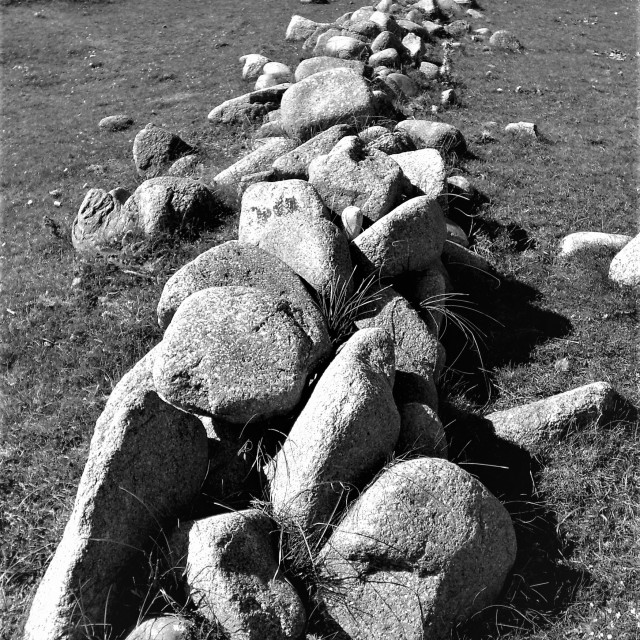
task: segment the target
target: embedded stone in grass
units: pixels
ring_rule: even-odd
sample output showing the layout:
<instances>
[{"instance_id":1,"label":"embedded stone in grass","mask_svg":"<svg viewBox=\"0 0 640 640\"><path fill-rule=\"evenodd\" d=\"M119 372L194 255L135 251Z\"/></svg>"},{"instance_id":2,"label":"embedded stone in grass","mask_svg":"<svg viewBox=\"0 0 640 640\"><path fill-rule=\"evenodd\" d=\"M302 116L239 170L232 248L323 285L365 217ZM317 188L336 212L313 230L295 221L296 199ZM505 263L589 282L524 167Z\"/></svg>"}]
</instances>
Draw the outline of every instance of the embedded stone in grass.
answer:
<instances>
[{"instance_id":1,"label":"embedded stone in grass","mask_svg":"<svg viewBox=\"0 0 640 640\"><path fill-rule=\"evenodd\" d=\"M454 89L447 89L441 93L440 103L443 108L447 108L456 104L457 104L457 96Z\"/></svg>"},{"instance_id":2,"label":"embedded stone in grass","mask_svg":"<svg viewBox=\"0 0 640 640\"><path fill-rule=\"evenodd\" d=\"M399 438L394 452L396 456L408 456L415 457L419 456L447 458L448 454L448 448L444 428L435 411L427 405L415 402L403 404L398 407L401 420L401 426Z\"/></svg>"},{"instance_id":3,"label":"embedded stone in grass","mask_svg":"<svg viewBox=\"0 0 640 640\"><path fill-rule=\"evenodd\" d=\"M617 234L597 232L576 232L565 236L560 243L559 250L559 257L567 259L581 255L593 254L597 255L608 254L612 256L619 252L632 240L632 236L621 234Z\"/></svg>"},{"instance_id":4,"label":"embedded stone in grass","mask_svg":"<svg viewBox=\"0 0 640 640\"><path fill-rule=\"evenodd\" d=\"M166 615L148 619L139 624L126 636L125 640L190 640L196 631L194 623L183 617L172 615Z\"/></svg>"},{"instance_id":5,"label":"embedded stone in grass","mask_svg":"<svg viewBox=\"0 0 640 640\"><path fill-rule=\"evenodd\" d=\"M306 331L313 343L309 364L313 366L328 355L331 347L325 319L298 276L281 260L257 247L230 241L212 248L185 265L172 276L165 285L157 309L159 325L165 330L178 308L191 294L211 287L234 286L252 287L269 293L290 303L292 311L301 327Z\"/></svg>"},{"instance_id":6,"label":"embedded stone in grass","mask_svg":"<svg viewBox=\"0 0 640 640\"><path fill-rule=\"evenodd\" d=\"M186 561L186 578L191 598L197 611L211 622L218 623L231 640L298 640L306 623L305 609L294 588L281 572L270 537L276 526L267 515L257 510L245 510L213 516L192 523L188 535L188 549Z\"/></svg>"},{"instance_id":7,"label":"embedded stone in grass","mask_svg":"<svg viewBox=\"0 0 640 640\"><path fill-rule=\"evenodd\" d=\"M295 81L299 82L312 75L324 71L337 68L347 68L352 70L362 76L366 67L362 61L354 60L345 60L333 57L325 56L318 56L301 61L294 72Z\"/></svg>"},{"instance_id":8,"label":"embedded stone in grass","mask_svg":"<svg viewBox=\"0 0 640 640\"><path fill-rule=\"evenodd\" d=\"M132 567L142 566L155 536L164 522L188 507L199 491L207 472L208 462L206 432L199 420L165 403L156 392L152 377L152 368L157 348L150 352L118 382L97 422L73 509L62 539L36 593L25 629L25 640L80 640L86 637L85 628L113 624L118 629L132 623L122 606L128 592L138 587L132 582Z\"/></svg>"},{"instance_id":9,"label":"embedded stone in grass","mask_svg":"<svg viewBox=\"0 0 640 640\"><path fill-rule=\"evenodd\" d=\"M125 130L129 128L134 124L134 120L129 116L125 114L118 114L116 115L108 116L100 120L98 125L100 129L113 132Z\"/></svg>"},{"instance_id":10,"label":"embedded stone in grass","mask_svg":"<svg viewBox=\"0 0 640 640\"><path fill-rule=\"evenodd\" d=\"M235 124L244 122L248 120L256 120L263 117L268 113L278 108L282 97L284 93L290 85L286 82L254 91L226 101L212 109L208 115L208 121L213 124Z\"/></svg>"},{"instance_id":11,"label":"embedded stone in grass","mask_svg":"<svg viewBox=\"0 0 640 640\"><path fill-rule=\"evenodd\" d=\"M421 149L392 155L393 160L398 163L404 175L409 182L420 194L434 199L443 195L445 188L446 168L441 154L435 149Z\"/></svg>"},{"instance_id":12,"label":"embedded stone in grass","mask_svg":"<svg viewBox=\"0 0 640 640\"><path fill-rule=\"evenodd\" d=\"M425 44L421 37L413 33L408 33L402 40L402 44L408 55L412 63L417 66L422 60L425 50Z\"/></svg>"},{"instance_id":13,"label":"embedded stone in grass","mask_svg":"<svg viewBox=\"0 0 640 640\"><path fill-rule=\"evenodd\" d=\"M517 122L515 123L510 123L505 126L505 132L518 137L538 138L538 131L536 123L526 122Z\"/></svg>"},{"instance_id":14,"label":"embedded stone in grass","mask_svg":"<svg viewBox=\"0 0 640 640\"><path fill-rule=\"evenodd\" d=\"M313 339L298 320L297 313L288 300L258 289L232 286L210 288L193 293L179 307L157 348L153 374L158 393L168 402L183 410L240 425L250 421L288 413L299 403L309 373L316 363Z\"/></svg>"},{"instance_id":15,"label":"embedded stone in grass","mask_svg":"<svg viewBox=\"0 0 640 640\"><path fill-rule=\"evenodd\" d=\"M270 496L276 518L295 530L299 526L304 534L320 534L336 517L350 489L363 487L382 466L396 444L400 427L400 420L392 395L395 366L393 344L389 335L379 328L357 331L344 345L322 375L284 443L268 469Z\"/></svg>"},{"instance_id":16,"label":"embedded stone in grass","mask_svg":"<svg viewBox=\"0 0 640 640\"><path fill-rule=\"evenodd\" d=\"M180 157L194 152L194 148L175 134L150 122L135 136L133 147L133 157L138 175L147 179L159 176L176 160Z\"/></svg>"},{"instance_id":17,"label":"embedded stone in grass","mask_svg":"<svg viewBox=\"0 0 640 640\"><path fill-rule=\"evenodd\" d=\"M439 67L435 64L425 61L420 64L419 70L427 81L432 81L437 79L439 75Z\"/></svg>"},{"instance_id":18,"label":"embedded stone in grass","mask_svg":"<svg viewBox=\"0 0 640 640\"><path fill-rule=\"evenodd\" d=\"M590 423L602 424L623 417L629 408L628 404L608 382L595 382L531 403L505 410L488 414L484 417L493 424L496 435L535 453L545 445L558 442L572 429L578 429Z\"/></svg>"},{"instance_id":19,"label":"embedded stone in grass","mask_svg":"<svg viewBox=\"0 0 640 640\"><path fill-rule=\"evenodd\" d=\"M465 152L466 148L466 142L461 132L455 127L447 123L441 122L422 120L405 120L396 124L396 130L400 129L406 131L418 149L427 148L438 149L443 155L447 155L451 153L461 154Z\"/></svg>"},{"instance_id":20,"label":"embedded stone in grass","mask_svg":"<svg viewBox=\"0 0 640 640\"><path fill-rule=\"evenodd\" d=\"M507 30L498 30L492 34L489 40L490 46L496 49L506 50L514 52L521 52L524 48L515 35Z\"/></svg>"},{"instance_id":21,"label":"embedded stone in grass","mask_svg":"<svg viewBox=\"0 0 640 640\"><path fill-rule=\"evenodd\" d=\"M631 287L636 287L640 286L640 235L637 235L625 245L612 261L609 270L609 279L619 285Z\"/></svg>"},{"instance_id":22,"label":"embedded stone in grass","mask_svg":"<svg viewBox=\"0 0 640 640\"><path fill-rule=\"evenodd\" d=\"M317 158L309 164L309 182L315 187L326 206L339 215L348 206L358 206L369 221L376 221L389 212L400 198L402 190L402 172L396 162L383 153L376 150L366 151L364 141L356 136L347 136L338 142L328 154Z\"/></svg>"},{"instance_id":23,"label":"embedded stone in grass","mask_svg":"<svg viewBox=\"0 0 640 640\"><path fill-rule=\"evenodd\" d=\"M327 585L321 593L328 617L354 640L408 640L422 637L438 640L448 639L455 625L468 619L475 613L495 603L514 562L516 553L516 538L509 515L500 503L481 483L455 464L436 458L420 458L399 463L385 470L348 511L319 555L321 583Z\"/></svg>"},{"instance_id":24,"label":"embedded stone in grass","mask_svg":"<svg viewBox=\"0 0 640 640\"><path fill-rule=\"evenodd\" d=\"M348 68L340 67L313 74L291 86L282 97L281 110L283 127L291 137L305 140L333 125L347 123L353 124L363 121L376 115L376 104L368 85L360 73Z\"/></svg>"},{"instance_id":25,"label":"embedded stone in grass","mask_svg":"<svg viewBox=\"0 0 640 640\"><path fill-rule=\"evenodd\" d=\"M431 261L440 256L445 241L446 229L443 212L435 199L427 196L419 196L401 204L376 222L353 241L352 246L354 260L368 272L377 271L381 277L393 277L407 271L419 271L425 269Z\"/></svg>"}]
</instances>

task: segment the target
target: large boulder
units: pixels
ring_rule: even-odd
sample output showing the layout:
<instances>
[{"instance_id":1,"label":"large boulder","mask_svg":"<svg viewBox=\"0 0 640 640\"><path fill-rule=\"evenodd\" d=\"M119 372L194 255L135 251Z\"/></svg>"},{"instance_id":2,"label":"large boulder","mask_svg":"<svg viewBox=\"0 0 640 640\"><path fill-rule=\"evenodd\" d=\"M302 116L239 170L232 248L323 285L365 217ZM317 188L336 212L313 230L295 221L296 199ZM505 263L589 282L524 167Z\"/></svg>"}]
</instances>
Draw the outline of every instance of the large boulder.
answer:
<instances>
[{"instance_id":1,"label":"large boulder","mask_svg":"<svg viewBox=\"0 0 640 640\"><path fill-rule=\"evenodd\" d=\"M362 488L382 466L396 444L400 427L400 420L392 395L394 376L394 349L390 337L385 331L372 329L357 332L345 344L323 374L268 471L271 502L276 518L295 528L300 527L306 533L320 534L337 515L337 510L343 503L351 487Z\"/></svg>"},{"instance_id":2,"label":"large boulder","mask_svg":"<svg viewBox=\"0 0 640 640\"><path fill-rule=\"evenodd\" d=\"M352 69L340 67L313 74L291 86L283 96L281 104L282 126L289 136L305 140L333 125L346 123L353 124L363 121L376 115L376 103L367 83L360 73Z\"/></svg>"},{"instance_id":3,"label":"large boulder","mask_svg":"<svg viewBox=\"0 0 640 640\"><path fill-rule=\"evenodd\" d=\"M194 148L175 134L159 126L150 123L135 136L133 147L133 157L138 175L146 179L153 178L160 175L176 160L181 156L193 153Z\"/></svg>"},{"instance_id":4,"label":"large boulder","mask_svg":"<svg viewBox=\"0 0 640 640\"><path fill-rule=\"evenodd\" d=\"M195 292L212 287L232 286L253 287L267 292L290 303L292 312L313 342L312 355L313 360L322 360L331 349L325 319L298 276L281 260L255 246L243 244L237 241L229 241L208 250L178 270L166 283L159 302L157 313L160 326L165 330L182 302Z\"/></svg>"},{"instance_id":5,"label":"large boulder","mask_svg":"<svg viewBox=\"0 0 640 640\"><path fill-rule=\"evenodd\" d=\"M197 611L211 622L218 623L231 640L298 640L307 622L304 607L295 590L279 569L277 556L269 535L276 529L274 524L262 511L246 510L213 516L193 523L189 529L186 575L189 592Z\"/></svg>"},{"instance_id":6,"label":"large boulder","mask_svg":"<svg viewBox=\"0 0 640 640\"><path fill-rule=\"evenodd\" d=\"M80 253L89 255L106 251L119 251L126 238L137 234L139 230L137 213L124 208L121 200L116 194L100 189L90 189L86 194L73 223L71 236L74 249Z\"/></svg>"},{"instance_id":7,"label":"large boulder","mask_svg":"<svg viewBox=\"0 0 640 640\"><path fill-rule=\"evenodd\" d=\"M251 120L258 120L270 112L278 108L283 95L290 85L286 83L280 83L265 88L256 90L226 101L212 109L208 115L208 121L213 124L236 124Z\"/></svg>"},{"instance_id":8,"label":"large boulder","mask_svg":"<svg viewBox=\"0 0 640 640\"><path fill-rule=\"evenodd\" d=\"M516 540L509 514L481 483L455 464L436 458L419 458L397 464L386 470L360 497L335 530L319 557L327 615L353 640L414 640L418 638L446 640L456 624L466 620L475 613L496 602L515 559Z\"/></svg>"},{"instance_id":9,"label":"large boulder","mask_svg":"<svg viewBox=\"0 0 640 640\"><path fill-rule=\"evenodd\" d=\"M25 628L24 640L82 640L93 624L103 630L105 623L118 629L134 622L137 611L129 611L121 605L134 585L128 582L133 566L142 565L162 524L187 508L198 493L207 472L208 461L206 432L199 420L165 403L156 392L152 377L152 368L156 348L121 379L113 391L97 423L71 515L62 539L36 593Z\"/></svg>"},{"instance_id":10,"label":"large boulder","mask_svg":"<svg viewBox=\"0 0 640 640\"><path fill-rule=\"evenodd\" d=\"M454 154L460 155L466 151L466 142L461 132L455 127L447 123L441 122L422 120L405 120L400 122L396 126L396 130L403 130L408 134L418 149L430 148L439 150L443 156Z\"/></svg>"},{"instance_id":11,"label":"large boulder","mask_svg":"<svg viewBox=\"0 0 640 640\"><path fill-rule=\"evenodd\" d=\"M609 278L615 283L623 286L634 287L640 286L640 233L629 242L616 255L611 263L609 271Z\"/></svg>"},{"instance_id":12,"label":"large boulder","mask_svg":"<svg viewBox=\"0 0 640 640\"><path fill-rule=\"evenodd\" d=\"M241 242L256 244L261 248L277 257L288 265L311 287L320 295L326 296L345 287L347 292L351 292L352 265L347 238L329 218L313 187L306 182L298 180L291 180L274 183L258 183L250 188L243 199L243 212L239 229L239 238Z\"/></svg>"},{"instance_id":13,"label":"large boulder","mask_svg":"<svg viewBox=\"0 0 640 640\"><path fill-rule=\"evenodd\" d=\"M301 61L294 72L295 81L299 82L314 74L336 68L347 68L352 70L360 75L364 75L365 67L364 62L356 60L348 60L327 56L318 56Z\"/></svg>"},{"instance_id":14,"label":"large boulder","mask_svg":"<svg viewBox=\"0 0 640 640\"><path fill-rule=\"evenodd\" d=\"M298 142L284 137L269 138L257 148L246 155L224 170L213 177L213 183L212 188L223 202L228 206L236 210L239 206L244 192L253 182L265 180L272 172L272 166L276 159L298 147ZM257 180L252 180L252 176L256 176Z\"/></svg>"},{"instance_id":15,"label":"large boulder","mask_svg":"<svg viewBox=\"0 0 640 640\"><path fill-rule=\"evenodd\" d=\"M397 163L382 152L375 150L368 151L363 140L356 136L349 136L344 138L326 155L316 158L309 166L309 182L315 187L326 206L339 215L347 206L358 206L362 211L363 215L373 223L391 211L400 198L403 186L403 175Z\"/></svg>"},{"instance_id":16,"label":"large boulder","mask_svg":"<svg viewBox=\"0 0 640 640\"><path fill-rule=\"evenodd\" d=\"M393 159L400 167L404 175L417 192L434 199L442 195L445 190L446 170L444 161L440 153L435 149L420 149L418 150L394 154Z\"/></svg>"},{"instance_id":17,"label":"large boulder","mask_svg":"<svg viewBox=\"0 0 640 640\"><path fill-rule=\"evenodd\" d=\"M615 411L626 409L627 404L608 382L595 382L535 402L488 414L484 417L491 422L497 436L535 453L545 445L556 443L572 429L578 429L590 423L603 424L619 417Z\"/></svg>"},{"instance_id":18,"label":"large boulder","mask_svg":"<svg viewBox=\"0 0 640 640\"><path fill-rule=\"evenodd\" d=\"M430 262L440 256L443 248L446 234L446 227L443 213L438 203L428 196L419 196L403 203L376 222L353 241L352 246L354 260L369 272L378 271L381 277L393 277L408 271L419 271L427 268Z\"/></svg>"},{"instance_id":19,"label":"large boulder","mask_svg":"<svg viewBox=\"0 0 640 640\"><path fill-rule=\"evenodd\" d=\"M217 212L219 201L211 191L201 182L187 178L168 176L163 176L144 181L127 201L124 208L133 216L137 217L139 229L144 237L153 238L165 233L180 230L190 226L197 226L212 222Z\"/></svg>"}]
</instances>

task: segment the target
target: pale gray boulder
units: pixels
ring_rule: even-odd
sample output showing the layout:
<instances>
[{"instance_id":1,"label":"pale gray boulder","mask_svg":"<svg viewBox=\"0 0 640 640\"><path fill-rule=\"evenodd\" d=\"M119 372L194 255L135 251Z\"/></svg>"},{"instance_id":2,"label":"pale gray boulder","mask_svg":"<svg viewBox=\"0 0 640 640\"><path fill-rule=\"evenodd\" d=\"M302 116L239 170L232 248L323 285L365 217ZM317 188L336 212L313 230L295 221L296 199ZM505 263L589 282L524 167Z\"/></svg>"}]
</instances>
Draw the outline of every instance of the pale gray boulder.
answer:
<instances>
[{"instance_id":1,"label":"pale gray boulder","mask_svg":"<svg viewBox=\"0 0 640 640\"><path fill-rule=\"evenodd\" d=\"M399 438L394 452L397 457L437 457L446 459L448 455L448 448L444 428L436 412L426 404L412 402L398 406L401 420L401 426Z\"/></svg>"},{"instance_id":2,"label":"pale gray boulder","mask_svg":"<svg viewBox=\"0 0 640 640\"><path fill-rule=\"evenodd\" d=\"M364 217L362 211L359 207L349 206L342 211L341 218L344 233L350 241L354 239L362 232L363 222Z\"/></svg>"},{"instance_id":3,"label":"pale gray boulder","mask_svg":"<svg viewBox=\"0 0 640 640\"><path fill-rule=\"evenodd\" d=\"M439 75L439 66L430 62L424 61L419 65L419 70L427 81L432 81L437 79Z\"/></svg>"},{"instance_id":4,"label":"pale gray boulder","mask_svg":"<svg viewBox=\"0 0 640 640\"><path fill-rule=\"evenodd\" d=\"M400 428L400 420L392 395L395 368L393 343L387 332L377 329L357 331L343 346L321 377L283 445L268 469L270 497L276 519L301 528L303 532L321 534L330 521L336 518L350 488L363 488L384 464L396 444Z\"/></svg>"},{"instance_id":5,"label":"pale gray boulder","mask_svg":"<svg viewBox=\"0 0 640 640\"><path fill-rule=\"evenodd\" d=\"M374 53L369 58L369 64L375 68L381 67L394 68L400 68L401 64L401 59L397 50L392 48L387 48Z\"/></svg>"},{"instance_id":6,"label":"pale gray boulder","mask_svg":"<svg viewBox=\"0 0 640 640\"><path fill-rule=\"evenodd\" d=\"M218 623L231 640L299 640L306 623L305 609L296 591L280 570L276 553L270 538L276 526L262 511L245 510L217 515L194 522L189 529L186 575L189 592L197 611L211 622Z\"/></svg>"},{"instance_id":7,"label":"pale gray boulder","mask_svg":"<svg viewBox=\"0 0 640 640\"><path fill-rule=\"evenodd\" d=\"M183 410L233 424L242 425L251 420L255 421L290 412L300 400L308 375L317 363L317 351L307 329L300 324L295 311L286 299L255 288L228 286L204 289L189 296L179 307L158 346L153 371L154 381L159 394L168 402Z\"/></svg>"},{"instance_id":8,"label":"pale gray boulder","mask_svg":"<svg viewBox=\"0 0 640 640\"><path fill-rule=\"evenodd\" d=\"M315 39L315 44L312 51L313 57L335 57L338 59L343 59L350 60L349 56L331 56L327 49L328 41L337 36L342 36L344 32L343 30L336 28L330 28L322 33L309 39L305 44L308 49L311 45L311 44Z\"/></svg>"},{"instance_id":9,"label":"pale gray boulder","mask_svg":"<svg viewBox=\"0 0 640 640\"><path fill-rule=\"evenodd\" d=\"M238 236L241 242L254 245L259 244L272 217L279 218L291 216L307 219L324 219L329 220L329 214L315 188L307 181L296 179L273 182L260 182L250 186L243 195L242 199L238 232Z\"/></svg>"},{"instance_id":10,"label":"pale gray boulder","mask_svg":"<svg viewBox=\"0 0 640 640\"><path fill-rule=\"evenodd\" d=\"M509 514L481 483L455 464L436 458L419 458L399 463L386 470L361 496L348 512L320 553L319 560L324 583L324 602L329 617L354 640L413 640L420 638L443 640L448 639L455 625L468 619L475 613L496 602L515 559L516 539Z\"/></svg>"},{"instance_id":11,"label":"pale gray boulder","mask_svg":"<svg viewBox=\"0 0 640 640\"><path fill-rule=\"evenodd\" d=\"M304 42L301 50L302 58L308 58L318 56L324 56L324 46L329 38L341 34L341 29L334 25L329 25L327 26L318 26L314 33L307 38Z\"/></svg>"},{"instance_id":12,"label":"pale gray boulder","mask_svg":"<svg viewBox=\"0 0 640 640\"><path fill-rule=\"evenodd\" d=\"M71 238L75 250L82 254L90 255L98 253L119 251L128 237L136 236L139 231L138 218L135 212L124 208L121 199L114 194L101 189L90 189L85 196L72 226Z\"/></svg>"},{"instance_id":13,"label":"pale gray boulder","mask_svg":"<svg viewBox=\"0 0 640 640\"><path fill-rule=\"evenodd\" d=\"M148 619L138 625L126 636L125 640L190 640L196 631L196 625L192 622L183 617L172 615L166 615Z\"/></svg>"},{"instance_id":14,"label":"pale gray boulder","mask_svg":"<svg viewBox=\"0 0 640 640\"><path fill-rule=\"evenodd\" d=\"M295 149L298 145L297 141L284 137L268 138L263 144L240 159L230 166L213 177L212 182L212 188L227 206L235 209L239 207L244 191L252 184L259 181L264 181L272 172L272 165L279 157ZM255 181L250 178L256 176Z\"/></svg>"},{"instance_id":15,"label":"pale gray boulder","mask_svg":"<svg viewBox=\"0 0 640 640\"><path fill-rule=\"evenodd\" d=\"M264 66L271 60L268 58L260 54L248 54L240 57L239 62L243 65L242 76L243 80L250 81L256 80L262 73Z\"/></svg>"},{"instance_id":16,"label":"pale gray boulder","mask_svg":"<svg viewBox=\"0 0 640 640\"><path fill-rule=\"evenodd\" d=\"M578 429L590 423L603 424L609 420L616 419L616 410L625 408L626 403L608 382L595 382L531 403L505 410L488 414L484 417L491 422L497 436L535 453L545 445L560 441L571 429Z\"/></svg>"},{"instance_id":17,"label":"pale gray boulder","mask_svg":"<svg viewBox=\"0 0 640 640\"><path fill-rule=\"evenodd\" d=\"M437 17L439 12L438 6L435 0L417 0L419 1L412 4L412 8L421 11L425 18L431 19Z\"/></svg>"},{"instance_id":18,"label":"pale gray boulder","mask_svg":"<svg viewBox=\"0 0 640 640\"><path fill-rule=\"evenodd\" d=\"M129 116L125 114L119 114L115 115L109 116L101 119L98 125L100 129L111 132L122 131L128 129L134 124L134 120Z\"/></svg>"},{"instance_id":19,"label":"pale gray boulder","mask_svg":"<svg viewBox=\"0 0 640 640\"><path fill-rule=\"evenodd\" d=\"M354 11L351 16L350 19L351 22L358 22L364 20L369 20L371 16L375 10L373 6L366 5L368 6L361 7Z\"/></svg>"},{"instance_id":20,"label":"pale gray boulder","mask_svg":"<svg viewBox=\"0 0 640 640\"><path fill-rule=\"evenodd\" d=\"M352 69L341 67L316 73L292 85L283 96L281 105L282 123L284 129L291 137L305 140L335 124L354 124L372 117L376 115L376 103L367 83L360 73Z\"/></svg>"},{"instance_id":21,"label":"pale gray boulder","mask_svg":"<svg viewBox=\"0 0 640 640\"><path fill-rule=\"evenodd\" d=\"M145 562L145 553L151 550L153 539L164 522L187 508L198 493L206 475L208 463L206 432L197 419L165 403L156 392L151 373L156 347L118 382L97 422L72 512L61 541L36 593L25 628L24 640L82 640L93 625L102 629L104 623L120 628L135 621L124 619L118 607L121 600L134 585L129 583L132 568Z\"/></svg>"},{"instance_id":22,"label":"pale gray boulder","mask_svg":"<svg viewBox=\"0 0 640 640\"><path fill-rule=\"evenodd\" d=\"M414 66L418 66L421 62L426 49L425 44L422 38L414 33L408 33L402 40L402 44L410 59Z\"/></svg>"},{"instance_id":23,"label":"pale gray boulder","mask_svg":"<svg viewBox=\"0 0 640 640\"><path fill-rule=\"evenodd\" d=\"M497 49L515 52L520 52L524 48L516 36L508 30L498 30L492 34L489 40L490 47Z\"/></svg>"},{"instance_id":24,"label":"pale gray boulder","mask_svg":"<svg viewBox=\"0 0 640 640\"><path fill-rule=\"evenodd\" d=\"M381 277L393 277L407 271L421 271L427 267L431 261L440 256L445 242L446 229L443 213L437 201L427 196L419 196L405 202L377 221L354 240L351 246L355 262L368 272L377 271Z\"/></svg>"},{"instance_id":25,"label":"pale gray boulder","mask_svg":"<svg viewBox=\"0 0 640 640\"><path fill-rule=\"evenodd\" d=\"M378 220L390 211L400 199L403 185L402 171L396 162L385 154L377 150L367 151L363 140L356 136L348 136L339 141L329 153L313 160L309 166L309 182L315 187L326 206L339 215L348 206L358 206L370 221Z\"/></svg>"},{"instance_id":26,"label":"pale gray boulder","mask_svg":"<svg viewBox=\"0 0 640 640\"><path fill-rule=\"evenodd\" d=\"M538 131L536 123L526 122L514 122L506 125L504 130L515 137L536 139L538 136Z\"/></svg>"},{"instance_id":27,"label":"pale gray boulder","mask_svg":"<svg viewBox=\"0 0 640 640\"><path fill-rule=\"evenodd\" d=\"M419 149L417 150L394 154L393 160L397 162L406 178L420 194L433 199L441 197L445 191L446 171L444 160L437 149Z\"/></svg>"},{"instance_id":28,"label":"pale gray boulder","mask_svg":"<svg viewBox=\"0 0 640 640\"><path fill-rule=\"evenodd\" d=\"M327 24L322 24L295 14L291 19L287 28L285 36L285 40L288 42L301 42L303 41L314 33L319 26L330 26Z\"/></svg>"},{"instance_id":29,"label":"pale gray boulder","mask_svg":"<svg viewBox=\"0 0 640 640\"><path fill-rule=\"evenodd\" d=\"M157 177L163 173L174 161L183 156L194 152L194 148L175 134L159 126L150 123L135 136L133 147L133 157L138 175L146 179Z\"/></svg>"},{"instance_id":30,"label":"pale gray boulder","mask_svg":"<svg viewBox=\"0 0 640 640\"><path fill-rule=\"evenodd\" d=\"M277 158L273 165L275 176L279 179L290 179L295 178L308 179L308 168L311 162L318 157L329 153L341 139L354 133L354 128L348 124L340 124L325 130L291 151Z\"/></svg>"},{"instance_id":31,"label":"pale gray boulder","mask_svg":"<svg viewBox=\"0 0 640 640\"><path fill-rule=\"evenodd\" d=\"M311 357L313 361L321 361L329 354L331 347L325 319L298 276L282 261L257 247L241 243L234 240L219 245L205 252L178 270L165 284L157 309L158 323L165 330L179 307L192 293L211 287L232 286L253 287L267 292L290 303L292 312L313 342Z\"/></svg>"},{"instance_id":32,"label":"pale gray boulder","mask_svg":"<svg viewBox=\"0 0 640 640\"><path fill-rule=\"evenodd\" d=\"M561 241L559 247L559 257L565 259L575 258L579 255L608 254L613 256L619 252L632 240L632 236L621 234L617 234L597 232L576 232L565 236Z\"/></svg>"},{"instance_id":33,"label":"pale gray boulder","mask_svg":"<svg viewBox=\"0 0 640 640\"><path fill-rule=\"evenodd\" d=\"M250 92L224 102L212 109L208 115L208 121L212 124L236 124L251 120L258 120L270 112L278 108L283 95L290 85L286 82Z\"/></svg>"},{"instance_id":34,"label":"pale gray boulder","mask_svg":"<svg viewBox=\"0 0 640 640\"><path fill-rule=\"evenodd\" d=\"M137 216L138 227L145 238L154 238L164 233L178 231L190 226L195 226L212 222L218 212L219 202L213 193L201 182L187 178L163 176L144 181L126 202L125 207L133 216Z\"/></svg>"},{"instance_id":35,"label":"pale gray boulder","mask_svg":"<svg viewBox=\"0 0 640 640\"><path fill-rule=\"evenodd\" d=\"M613 259L609 269L609 279L619 285L630 287L636 287L640 286L640 235L637 235L625 245Z\"/></svg>"},{"instance_id":36,"label":"pale gray boulder","mask_svg":"<svg viewBox=\"0 0 640 640\"><path fill-rule=\"evenodd\" d=\"M364 73L365 65L362 61L354 60L345 60L333 57L325 56L317 56L301 61L296 68L294 74L295 81L298 82L316 73L337 68L345 68L350 69L362 76Z\"/></svg>"},{"instance_id":37,"label":"pale gray boulder","mask_svg":"<svg viewBox=\"0 0 640 640\"><path fill-rule=\"evenodd\" d=\"M396 130L400 129L405 131L411 138L418 149L427 148L438 149L444 156L451 153L462 154L466 149L466 142L461 132L455 127L447 123L441 122L422 120L405 120L400 122L396 126Z\"/></svg>"}]
</instances>

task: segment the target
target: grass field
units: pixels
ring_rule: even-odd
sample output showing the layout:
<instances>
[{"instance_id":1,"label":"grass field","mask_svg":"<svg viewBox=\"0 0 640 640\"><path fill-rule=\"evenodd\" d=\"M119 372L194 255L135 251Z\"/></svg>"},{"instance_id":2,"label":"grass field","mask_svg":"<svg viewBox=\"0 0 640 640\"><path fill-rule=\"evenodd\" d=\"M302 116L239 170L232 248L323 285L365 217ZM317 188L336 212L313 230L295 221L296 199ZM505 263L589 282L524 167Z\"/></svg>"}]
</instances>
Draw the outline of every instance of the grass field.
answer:
<instances>
[{"instance_id":1,"label":"grass field","mask_svg":"<svg viewBox=\"0 0 640 640\"><path fill-rule=\"evenodd\" d=\"M205 118L212 107L249 89L241 80L238 56L255 51L294 65L298 49L284 42L285 27L294 12L327 22L356 6L345 0L303 7L296 0L216 1L117 0L102 2L5 2L2 8L2 132L0 362L3 399L0 455L0 639L18 638L29 600L61 536L85 460L93 426L115 382L160 338L154 311L164 283L174 270L212 245L235 237L237 221L232 215L195 241L163 245L121 263L78 260L69 241L68 231L87 187L134 189L138 183L130 153L134 134L148 122L163 124L200 149L212 171L226 167L250 145L252 131L210 127ZM495 320L477 320L486 335L480 375L473 357L459 359L441 391L453 408L482 413L534 400L596 380L608 380L634 404L640 403L636 297L609 284L605 256L565 265L556 258L558 239L571 231L637 232L637 7L633 0L483 1L487 19L476 25L513 30L526 48L524 54L491 53L472 41L453 56L453 82L462 104L440 116L463 130L471 152L454 171L467 176L488 198L469 230L476 250L493 262L504 277L499 287L452 273L455 284ZM589 427L546 451L540 460L493 462L491 474L477 472L508 504L516 521L521 551L511 584L499 606L457 633L460 638L611 638L629 640L640 637L640 432L636 423L622 421L603 429ZM533 142L513 141L500 132L508 121L536 121L543 137ZM114 113L127 113L135 119L134 129L116 134L99 131L98 120ZM494 142L481 136L486 121L498 122Z\"/></svg>"}]
</instances>

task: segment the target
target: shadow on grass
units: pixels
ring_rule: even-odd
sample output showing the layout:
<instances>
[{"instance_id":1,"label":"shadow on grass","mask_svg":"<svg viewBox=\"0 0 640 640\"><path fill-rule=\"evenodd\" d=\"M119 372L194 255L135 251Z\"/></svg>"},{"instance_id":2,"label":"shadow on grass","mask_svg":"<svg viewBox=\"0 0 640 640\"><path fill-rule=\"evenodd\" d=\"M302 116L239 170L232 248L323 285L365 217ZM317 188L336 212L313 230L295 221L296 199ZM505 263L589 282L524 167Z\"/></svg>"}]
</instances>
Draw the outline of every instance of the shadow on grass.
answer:
<instances>
[{"instance_id":1,"label":"shadow on grass","mask_svg":"<svg viewBox=\"0 0 640 640\"><path fill-rule=\"evenodd\" d=\"M450 458L481 481L504 505L511 515L517 537L518 551L510 582L505 586L505 595L501 604L484 611L459 629L459 638L471 639L495 636L496 628L506 631L515 628L536 628L562 613L569 605L577 589L591 579L588 573L569 566L564 558L573 550L559 538L557 519L536 489L536 479L542 467L541 463L522 448L496 437L490 422L478 416L445 404L441 408L441 416L446 428Z\"/></svg>"}]
</instances>

